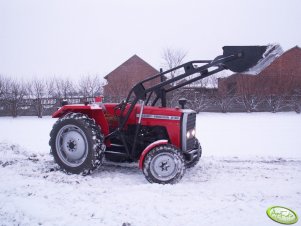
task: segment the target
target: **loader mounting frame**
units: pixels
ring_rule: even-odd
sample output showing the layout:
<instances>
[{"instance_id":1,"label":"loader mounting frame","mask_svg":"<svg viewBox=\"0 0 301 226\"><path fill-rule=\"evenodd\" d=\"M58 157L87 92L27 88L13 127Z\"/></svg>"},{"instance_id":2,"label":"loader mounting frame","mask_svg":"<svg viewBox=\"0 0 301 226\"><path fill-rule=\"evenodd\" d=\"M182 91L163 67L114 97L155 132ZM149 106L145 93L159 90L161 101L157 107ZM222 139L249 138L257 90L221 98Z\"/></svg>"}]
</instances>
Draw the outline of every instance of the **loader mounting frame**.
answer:
<instances>
[{"instance_id":1,"label":"loader mounting frame","mask_svg":"<svg viewBox=\"0 0 301 226\"><path fill-rule=\"evenodd\" d=\"M197 81L224 70L229 69L235 72L243 72L256 64L263 55L267 48L267 46L223 46L223 55L218 56L213 60L199 60L187 62L169 70L163 71L153 76L143 80L135 85L130 91L126 99L116 106L121 110L119 121L119 125L117 129L106 136L106 139L119 136L125 148L126 154L130 159L135 160L134 152L135 153L137 137L141 126L141 119L143 112L143 107L149 104L154 107L160 98L162 107L166 107L166 95L167 93L180 88L184 86ZM141 105L138 122L134 137L134 142L131 149L127 144L124 132L123 132L129 118L139 100ZM184 72L170 79L165 79L167 74L177 71L178 70ZM159 78L161 82L146 89L145 83L155 80ZM168 86L184 78L187 79L183 82L179 83L174 86ZM187 77L195 74L198 73L200 74L192 78L187 78ZM153 95L155 97L151 103L150 102ZM129 104L129 108L125 107Z\"/></svg>"}]
</instances>

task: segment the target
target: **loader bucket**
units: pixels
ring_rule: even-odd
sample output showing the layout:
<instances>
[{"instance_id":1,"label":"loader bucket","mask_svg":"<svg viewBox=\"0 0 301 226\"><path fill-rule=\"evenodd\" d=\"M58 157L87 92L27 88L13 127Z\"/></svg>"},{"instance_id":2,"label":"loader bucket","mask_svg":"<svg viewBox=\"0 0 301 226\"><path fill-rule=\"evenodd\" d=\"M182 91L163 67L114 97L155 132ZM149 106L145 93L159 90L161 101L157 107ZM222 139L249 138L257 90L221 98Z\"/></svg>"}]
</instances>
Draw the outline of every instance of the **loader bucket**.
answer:
<instances>
[{"instance_id":1,"label":"loader bucket","mask_svg":"<svg viewBox=\"0 0 301 226\"><path fill-rule=\"evenodd\" d=\"M237 72L246 74L251 75L257 75L267 67L277 58L283 53L283 50L279 44L270 44L266 46L227 46L223 47L224 52L222 56L223 57L234 55L239 55L239 57L234 60L224 62L224 66L228 69L232 70L233 72Z\"/></svg>"},{"instance_id":2,"label":"loader bucket","mask_svg":"<svg viewBox=\"0 0 301 226\"><path fill-rule=\"evenodd\" d=\"M225 57L238 54L240 55L240 57L234 60L230 61L224 63L224 66L228 69L234 72L242 72L246 71L257 64L263 57L263 56L267 49L267 46L224 46L223 49L223 57Z\"/></svg>"}]
</instances>

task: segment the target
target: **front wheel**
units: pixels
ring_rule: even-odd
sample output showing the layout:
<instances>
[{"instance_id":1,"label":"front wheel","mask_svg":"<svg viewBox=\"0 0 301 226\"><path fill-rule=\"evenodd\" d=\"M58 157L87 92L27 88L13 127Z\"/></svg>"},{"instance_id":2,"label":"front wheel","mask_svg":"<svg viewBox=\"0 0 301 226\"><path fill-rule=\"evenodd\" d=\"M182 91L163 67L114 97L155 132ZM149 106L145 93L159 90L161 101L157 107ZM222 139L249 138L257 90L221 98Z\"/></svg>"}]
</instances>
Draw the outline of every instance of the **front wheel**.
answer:
<instances>
[{"instance_id":1,"label":"front wheel","mask_svg":"<svg viewBox=\"0 0 301 226\"><path fill-rule=\"evenodd\" d=\"M103 143L104 138L99 127L94 120L83 114L79 113L71 113L59 119L55 124L50 134L50 139L49 143L51 147L51 152L53 155L56 163L64 170L68 172L77 174L81 173L85 175L90 173L97 168L102 163L105 147Z\"/></svg>"},{"instance_id":2,"label":"front wheel","mask_svg":"<svg viewBox=\"0 0 301 226\"><path fill-rule=\"evenodd\" d=\"M184 159L182 154L179 149L169 144L161 145L154 148L146 155L145 160L143 166L143 172L146 178L150 183L169 184L174 184L180 181L183 176L185 172L185 168Z\"/></svg>"}]
</instances>

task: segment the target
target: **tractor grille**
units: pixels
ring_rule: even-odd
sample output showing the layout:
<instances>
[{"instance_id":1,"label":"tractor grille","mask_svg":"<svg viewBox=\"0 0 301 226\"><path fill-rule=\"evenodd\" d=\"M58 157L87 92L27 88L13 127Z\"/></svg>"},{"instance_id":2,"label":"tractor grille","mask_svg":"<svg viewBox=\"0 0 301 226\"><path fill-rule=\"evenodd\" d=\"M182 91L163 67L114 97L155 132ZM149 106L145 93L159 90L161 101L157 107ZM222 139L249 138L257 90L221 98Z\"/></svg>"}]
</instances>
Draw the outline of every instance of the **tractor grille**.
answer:
<instances>
[{"instance_id":1,"label":"tractor grille","mask_svg":"<svg viewBox=\"0 0 301 226\"><path fill-rule=\"evenodd\" d=\"M195 128L196 120L196 114L194 113L192 113L188 115L187 122L187 131L192 129Z\"/></svg>"},{"instance_id":2,"label":"tractor grille","mask_svg":"<svg viewBox=\"0 0 301 226\"><path fill-rule=\"evenodd\" d=\"M187 122L187 131L190 131L195 128L196 122L196 114L194 113L192 113L188 115ZM187 139L186 143L187 147L186 145L186 150L190 150L194 148L195 141L194 137Z\"/></svg>"},{"instance_id":3,"label":"tractor grille","mask_svg":"<svg viewBox=\"0 0 301 226\"><path fill-rule=\"evenodd\" d=\"M192 110L186 109L183 111L182 122L182 129L181 133L182 141L181 139L182 144L181 144L183 152L184 151L188 151L194 149L195 142L195 138L191 133L194 128L195 130L196 120L196 112Z\"/></svg>"},{"instance_id":4,"label":"tractor grille","mask_svg":"<svg viewBox=\"0 0 301 226\"><path fill-rule=\"evenodd\" d=\"M188 139L187 142L187 150L190 150L194 148L195 141L194 137L193 139Z\"/></svg>"}]
</instances>

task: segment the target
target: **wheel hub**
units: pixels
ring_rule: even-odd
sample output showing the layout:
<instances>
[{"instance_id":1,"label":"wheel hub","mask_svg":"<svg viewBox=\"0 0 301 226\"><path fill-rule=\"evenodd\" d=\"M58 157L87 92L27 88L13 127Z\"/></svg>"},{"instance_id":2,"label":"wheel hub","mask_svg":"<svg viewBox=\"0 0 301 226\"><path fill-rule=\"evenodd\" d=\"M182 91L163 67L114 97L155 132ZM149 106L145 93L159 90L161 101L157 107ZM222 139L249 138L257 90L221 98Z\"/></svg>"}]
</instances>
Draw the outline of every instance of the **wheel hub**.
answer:
<instances>
[{"instance_id":1,"label":"wheel hub","mask_svg":"<svg viewBox=\"0 0 301 226\"><path fill-rule=\"evenodd\" d=\"M169 153L161 153L154 157L152 161L151 160L150 169L151 171L153 176L157 179L163 181L167 181L171 179L177 174L178 164L178 163L173 154Z\"/></svg>"},{"instance_id":2,"label":"wheel hub","mask_svg":"<svg viewBox=\"0 0 301 226\"><path fill-rule=\"evenodd\" d=\"M161 163L160 167L162 171L167 171L169 167L170 167L166 161L165 162L161 162Z\"/></svg>"},{"instance_id":3,"label":"wheel hub","mask_svg":"<svg viewBox=\"0 0 301 226\"><path fill-rule=\"evenodd\" d=\"M75 140L71 140L67 142L67 144L68 150L72 152L76 150L77 146L76 141Z\"/></svg>"},{"instance_id":4,"label":"wheel hub","mask_svg":"<svg viewBox=\"0 0 301 226\"><path fill-rule=\"evenodd\" d=\"M63 127L62 127L58 133L57 136L56 143L56 147L58 151L58 154L61 160L67 165L72 167L76 167L84 162L87 156L88 152L88 144L86 136L84 132L78 127L74 125L67 125Z\"/></svg>"}]
</instances>

